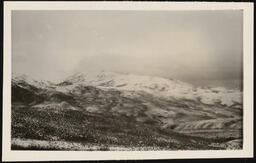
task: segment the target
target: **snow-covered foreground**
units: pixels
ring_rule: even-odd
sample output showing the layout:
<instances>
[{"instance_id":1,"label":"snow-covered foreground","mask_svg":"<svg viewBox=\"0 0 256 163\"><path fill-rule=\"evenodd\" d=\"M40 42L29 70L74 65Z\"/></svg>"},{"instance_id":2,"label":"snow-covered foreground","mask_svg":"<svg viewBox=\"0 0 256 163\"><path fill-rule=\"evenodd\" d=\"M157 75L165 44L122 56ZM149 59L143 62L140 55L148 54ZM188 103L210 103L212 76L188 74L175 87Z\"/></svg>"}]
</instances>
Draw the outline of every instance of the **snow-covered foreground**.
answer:
<instances>
[{"instance_id":1,"label":"snow-covered foreground","mask_svg":"<svg viewBox=\"0 0 256 163\"><path fill-rule=\"evenodd\" d=\"M12 146L17 148L20 149L34 149L41 150L39 149L50 150L48 149L55 150L63 150L82 151L143 151L148 150L146 151L155 150L167 150L167 148L152 147L136 147L132 146L128 147L115 145L103 145L88 143L75 142L61 141L49 141L43 140L25 139L21 139L15 138L11 140L11 142Z\"/></svg>"},{"instance_id":2,"label":"snow-covered foreground","mask_svg":"<svg viewBox=\"0 0 256 163\"><path fill-rule=\"evenodd\" d=\"M170 150L167 148L162 148L150 146L146 147L138 147L132 146L128 147L115 145L102 145L87 143L76 142L58 141L35 140L33 139L25 139L13 138L11 141L12 147L16 150L25 150L23 149L32 150L58 150L79 151L144 151L165 150ZM221 148L229 150L236 150L241 148L242 144L242 140L240 139L236 139L222 144L218 143L211 143L210 146L218 148Z\"/></svg>"}]
</instances>

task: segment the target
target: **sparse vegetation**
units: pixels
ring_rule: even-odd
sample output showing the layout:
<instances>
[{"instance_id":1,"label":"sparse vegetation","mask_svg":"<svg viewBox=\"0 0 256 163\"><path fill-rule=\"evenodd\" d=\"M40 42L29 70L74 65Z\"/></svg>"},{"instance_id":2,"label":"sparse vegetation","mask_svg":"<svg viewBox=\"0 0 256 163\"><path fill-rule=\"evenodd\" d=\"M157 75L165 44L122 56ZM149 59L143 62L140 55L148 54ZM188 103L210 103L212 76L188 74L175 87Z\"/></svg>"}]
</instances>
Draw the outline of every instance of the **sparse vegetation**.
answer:
<instances>
[{"instance_id":1,"label":"sparse vegetation","mask_svg":"<svg viewBox=\"0 0 256 163\"><path fill-rule=\"evenodd\" d=\"M167 100L160 98L155 98L148 94L140 95L140 99L124 97L118 90L103 90L90 86L77 86L72 91L65 93L52 90L44 90L38 89L26 83L22 83L24 87L16 85L12 85L12 122L11 135L13 140L35 140L35 143L24 146L22 144L12 144L12 150L100 150L105 151L118 149L118 147L128 150L136 149L145 150L168 150L209 149L224 149L228 146L222 145L232 140L242 138L236 135L222 136L220 134L212 137L208 137L204 135L210 133L195 134L197 133L178 133L176 129L186 120L187 121L196 119L201 120L209 119L219 114L212 111L211 107L198 103L198 105L193 101L186 100L182 101L171 99ZM51 145L51 142L61 142L71 144L68 147L55 145ZM224 124L225 129L237 122L232 120ZM37 141L45 141L47 145L36 144ZM80 144L72 148L72 143ZM198 111L192 112L190 106ZM173 122L167 122L170 118ZM205 127L207 123L200 125ZM67 85L72 83L61 83ZM46 102L48 107L44 107Z\"/></svg>"}]
</instances>

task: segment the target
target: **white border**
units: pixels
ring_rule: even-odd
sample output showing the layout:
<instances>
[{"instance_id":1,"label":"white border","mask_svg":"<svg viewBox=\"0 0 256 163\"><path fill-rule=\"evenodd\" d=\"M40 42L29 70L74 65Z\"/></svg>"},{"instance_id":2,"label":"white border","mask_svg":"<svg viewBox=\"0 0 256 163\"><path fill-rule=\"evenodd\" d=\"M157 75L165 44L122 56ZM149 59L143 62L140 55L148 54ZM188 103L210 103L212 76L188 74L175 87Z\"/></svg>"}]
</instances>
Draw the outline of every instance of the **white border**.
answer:
<instances>
[{"instance_id":1,"label":"white border","mask_svg":"<svg viewBox=\"0 0 256 163\"><path fill-rule=\"evenodd\" d=\"M3 144L2 149L3 153L2 158L3 161L39 161L62 160L113 160L146 159L174 159L197 158L236 158L253 157L253 3L207 2L4 2L4 57L3 104L3 131L2 140ZM120 152L108 151L29 151L10 151L11 123L11 11L14 10L229 10L238 9L243 10L244 30L243 32L244 46L243 52L244 56L244 107L244 121L243 125L244 131L244 142L243 150L220 150L212 151L208 150L178 151L124 151Z\"/></svg>"}]
</instances>

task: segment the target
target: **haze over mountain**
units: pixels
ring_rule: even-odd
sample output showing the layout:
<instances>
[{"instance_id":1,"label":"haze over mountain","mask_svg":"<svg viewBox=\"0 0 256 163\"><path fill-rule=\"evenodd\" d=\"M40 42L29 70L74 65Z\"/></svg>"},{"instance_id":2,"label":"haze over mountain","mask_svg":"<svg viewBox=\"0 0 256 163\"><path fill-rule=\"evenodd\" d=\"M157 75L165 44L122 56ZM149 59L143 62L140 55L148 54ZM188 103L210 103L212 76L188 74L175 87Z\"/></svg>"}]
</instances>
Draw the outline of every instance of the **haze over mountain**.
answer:
<instances>
[{"instance_id":1,"label":"haze over mountain","mask_svg":"<svg viewBox=\"0 0 256 163\"><path fill-rule=\"evenodd\" d=\"M243 49L242 30L242 11L234 10L228 10L224 11L13 11L12 16L12 46L13 72L22 74L25 73L36 78L47 80L59 81L66 76L74 74L76 72L84 72L90 70L98 71L102 70L120 72L127 72L139 75L149 75L167 78L174 78L194 84L198 86L206 85L210 86L241 87L242 81L242 53Z\"/></svg>"}]
</instances>

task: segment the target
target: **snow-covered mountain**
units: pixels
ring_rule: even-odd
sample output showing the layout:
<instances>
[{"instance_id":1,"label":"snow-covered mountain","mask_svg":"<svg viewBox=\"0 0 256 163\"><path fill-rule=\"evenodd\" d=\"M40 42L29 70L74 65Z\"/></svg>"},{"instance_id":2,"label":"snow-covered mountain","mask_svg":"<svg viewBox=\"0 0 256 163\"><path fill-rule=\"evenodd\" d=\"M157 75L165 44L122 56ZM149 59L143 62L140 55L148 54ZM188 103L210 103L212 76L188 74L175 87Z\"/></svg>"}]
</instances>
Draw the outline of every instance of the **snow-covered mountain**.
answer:
<instances>
[{"instance_id":1,"label":"snow-covered mountain","mask_svg":"<svg viewBox=\"0 0 256 163\"><path fill-rule=\"evenodd\" d=\"M24 86L24 84L28 84L37 88L47 89L48 88L52 85L53 85L55 84L49 81L43 80L37 80L27 75L23 74L22 75L12 74L12 84L16 84L22 86Z\"/></svg>"},{"instance_id":2,"label":"snow-covered mountain","mask_svg":"<svg viewBox=\"0 0 256 163\"><path fill-rule=\"evenodd\" d=\"M49 139L53 138L59 140L72 138L74 133L79 140L87 140L87 129L91 131L91 137L98 142L112 142L112 138L123 143L124 138L120 139L120 135L127 136L127 132L137 135L136 139L133 134L129 139L135 142L140 137L142 142L147 138L149 133L156 136L150 137L150 141L144 142L145 143L157 141L163 143L163 141L176 141L177 146L183 145L178 149L187 149L187 139L194 139L189 142L196 146L201 142L205 142L202 148L206 147L210 148L206 142L213 139L205 140L205 137L215 137L216 141L220 138L229 141L235 139L241 139L242 121L242 93L238 90L230 90L220 87L215 88L203 87L194 87L193 85L177 80L158 77L119 73L101 71L103 72L83 73L78 73L71 76L59 83L52 83L47 81L37 80L33 79L26 75L18 76L13 75L12 82L12 90L13 128L16 128L13 133L14 137L23 135L24 138L44 137L44 139ZM187 138L188 135L203 137L204 139ZM187 136L175 135L173 132L186 135ZM23 132L26 127L30 128L25 133ZM115 126L122 123L123 127L117 127ZM139 126L140 128L134 133L134 130ZM56 131L60 132L56 138ZM102 139L105 135L110 135L106 138ZM168 132L167 137L164 132ZM65 135L62 134L65 130Z\"/></svg>"},{"instance_id":3,"label":"snow-covered mountain","mask_svg":"<svg viewBox=\"0 0 256 163\"><path fill-rule=\"evenodd\" d=\"M160 97L167 98L171 98L193 100L200 100L202 103L212 105L218 103L229 106L242 105L242 92L238 90L228 90L223 87L212 88L208 88L194 87L193 85L173 79L168 79L160 77L146 76L130 74L108 72L100 71L102 72L84 73L78 73L69 77L59 84L59 87L55 88L59 91L68 91L72 90L75 86L80 85L88 85L97 87L103 89L114 89L126 92L136 91L135 92L141 91Z\"/></svg>"},{"instance_id":4,"label":"snow-covered mountain","mask_svg":"<svg viewBox=\"0 0 256 163\"><path fill-rule=\"evenodd\" d=\"M26 75L18 76L13 76L12 84L14 89L29 95L28 99L31 99L32 104L37 104L33 107L43 106L56 108L58 104L63 102L68 104L69 108L76 109L76 107L69 104L70 103L79 104L79 107L84 107L84 102L88 102L89 99L94 99L99 101L102 103L116 99L113 101L120 101L111 109L117 113L122 113L126 107L121 107L122 99L139 100L142 105L147 108L146 115L154 120L153 116L162 116L166 118L159 118L163 126L167 127L178 122L183 122L176 128L203 128L209 126L215 127L222 126L235 118L240 121L242 109L242 93L238 90L228 90L222 87L212 88L208 88L194 87L193 85L173 79L169 79L158 77L147 76L101 71L102 72L84 73L77 73L65 79L62 83L55 84L45 81L38 81ZM102 112L94 105L87 107L88 111ZM136 108L133 109L135 110L125 111L128 115L137 114ZM182 119L176 119L175 117L180 114L184 114ZM14 99L20 99L21 96L17 97L14 95L20 95L13 93ZM203 118L199 123L200 117L206 116L209 118ZM192 118L193 123L185 122ZM20 87L25 90L20 91ZM22 96L21 94L22 99L27 100ZM140 116L136 119L140 120ZM206 125L208 124L216 124L214 125ZM234 125L241 127L241 125ZM126 105L130 106L131 104Z\"/></svg>"}]
</instances>

